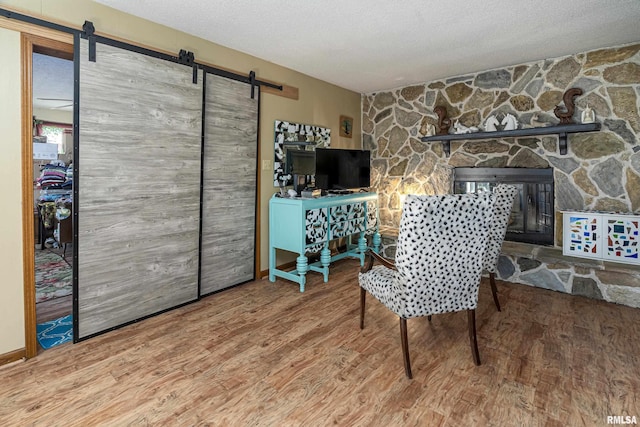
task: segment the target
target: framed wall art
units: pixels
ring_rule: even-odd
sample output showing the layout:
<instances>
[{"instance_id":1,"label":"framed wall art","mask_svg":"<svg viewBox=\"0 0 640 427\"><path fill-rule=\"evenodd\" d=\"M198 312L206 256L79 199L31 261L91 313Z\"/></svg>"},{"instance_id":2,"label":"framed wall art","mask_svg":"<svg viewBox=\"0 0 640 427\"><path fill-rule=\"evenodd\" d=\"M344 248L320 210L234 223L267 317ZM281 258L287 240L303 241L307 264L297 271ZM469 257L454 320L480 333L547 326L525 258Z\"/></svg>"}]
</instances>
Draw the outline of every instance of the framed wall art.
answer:
<instances>
[{"instance_id":1,"label":"framed wall art","mask_svg":"<svg viewBox=\"0 0 640 427\"><path fill-rule=\"evenodd\" d=\"M291 185L292 181L292 176L283 181L281 178L286 175L286 152L287 148L294 148L298 150L306 150L311 151L318 147L326 148L330 146L330 139L331 129L312 125L289 122L280 120L275 120L274 145L274 186L287 185Z\"/></svg>"},{"instance_id":2,"label":"framed wall art","mask_svg":"<svg viewBox=\"0 0 640 427\"><path fill-rule=\"evenodd\" d=\"M340 123L339 132L340 136L350 138L352 138L353 130L353 118L346 116L341 115L340 118Z\"/></svg>"}]
</instances>

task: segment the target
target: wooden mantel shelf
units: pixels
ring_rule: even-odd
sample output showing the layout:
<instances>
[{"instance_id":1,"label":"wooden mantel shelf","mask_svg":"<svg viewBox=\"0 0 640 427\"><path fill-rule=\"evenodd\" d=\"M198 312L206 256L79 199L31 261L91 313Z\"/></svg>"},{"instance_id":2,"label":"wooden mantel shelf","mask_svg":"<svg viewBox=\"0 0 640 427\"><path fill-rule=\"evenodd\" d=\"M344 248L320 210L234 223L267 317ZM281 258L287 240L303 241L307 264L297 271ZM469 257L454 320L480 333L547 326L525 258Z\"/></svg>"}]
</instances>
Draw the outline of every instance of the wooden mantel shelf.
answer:
<instances>
[{"instance_id":1,"label":"wooden mantel shelf","mask_svg":"<svg viewBox=\"0 0 640 427\"><path fill-rule=\"evenodd\" d=\"M530 136L558 134L559 140L559 151L561 155L566 155L567 151L567 135L571 133L578 133L595 131L599 131L601 127L600 123L589 123L587 124L567 124L552 126L489 132L478 132L462 134L451 134L430 136L421 138L422 142L442 142L444 151L447 157L450 155L450 141L459 140L470 140L485 139L508 138Z\"/></svg>"}]
</instances>

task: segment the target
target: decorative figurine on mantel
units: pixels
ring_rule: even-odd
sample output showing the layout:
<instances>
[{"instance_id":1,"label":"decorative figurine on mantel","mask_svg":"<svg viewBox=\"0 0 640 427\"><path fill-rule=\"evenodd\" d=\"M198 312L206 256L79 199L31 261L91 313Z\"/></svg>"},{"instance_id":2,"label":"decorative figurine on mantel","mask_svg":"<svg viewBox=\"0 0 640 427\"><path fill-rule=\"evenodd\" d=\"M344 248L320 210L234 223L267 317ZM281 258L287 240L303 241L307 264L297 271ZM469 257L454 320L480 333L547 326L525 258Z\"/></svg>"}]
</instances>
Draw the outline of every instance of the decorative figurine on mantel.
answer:
<instances>
[{"instance_id":1,"label":"decorative figurine on mantel","mask_svg":"<svg viewBox=\"0 0 640 427\"><path fill-rule=\"evenodd\" d=\"M594 111L590 108L588 103L586 107L583 111L581 115L581 122L584 124L590 123L594 123L595 121L595 115Z\"/></svg>"},{"instance_id":2,"label":"decorative figurine on mantel","mask_svg":"<svg viewBox=\"0 0 640 427\"><path fill-rule=\"evenodd\" d=\"M479 129L476 127L468 127L462 124L461 124L457 119L454 124L454 134L467 134L475 132L478 132Z\"/></svg>"},{"instance_id":3,"label":"decorative figurine on mantel","mask_svg":"<svg viewBox=\"0 0 640 427\"><path fill-rule=\"evenodd\" d=\"M573 124L574 122L572 118L575 110L575 104L573 98L576 96L582 95L583 91L579 88L569 88L563 95L563 101L567 112L562 112L560 106L556 106L554 109L554 113L560 120L560 124Z\"/></svg>"},{"instance_id":4,"label":"decorative figurine on mantel","mask_svg":"<svg viewBox=\"0 0 640 427\"><path fill-rule=\"evenodd\" d=\"M494 132L498 130L497 126L501 123L498 120L495 115L490 115L486 120L484 126L484 131L487 132Z\"/></svg>"},{"instance_id":5,"label":"decorative figurine on mantel","mask_svg":"<svg viewBox=\"0 0 640 427\"><path fill-rule=\"evenodd\" d=\"M421 121L420 126L419 133L425 137L430 137L436 135L436 129L435 125L430 121L434 120L430 117L424 116Z\"/></svg>"},{"instance_id":6,"label":"decorative figurine on mantel","mask_svg":"<svg viewBox=\"0 0 640 427\"><path fill-rule=\"evenodd\" d=\"M507 131L508 130L514 130L518 129L519 124L515 116L509 113L507 113L501 122L503 126L503 130Z\"/></svg>"},{"instance_id":7,"label":"decorative figurine on mantel","mask_svg":"<svg viewBox=\"0 0 640 427\"><path fill-rule=\"evenodd\" d=\"M425 120L427 118L423 119L422 124L419 131L423 136L427 137L434 136L436 133L435 127L433 124L429 123Z\"/></svg>"},{"instance_id":8,"label":"decorative figurine on mantel","mask_svg":"<svg viewBox=\"0 0 640 427\"><path fill-rule=\"evenodd\" d=\"M451 126L451 119L447 118L447 112L445 107L441 106L435 106L434 111L438 117L438 126L437 130L436 135L447 135Z\"/></svg>"},{"instance_id":9,"label":"decorative figurine on mantel","mask_svg":"<svg viewBox=\"0 0 640 427\"><path fill-rule=\"evenodd\" d=\"M542 127L546 127L550 125L549 123L542 121L540 116L538 113L534 113L531 118L530 121L530 126L533 128Z\"/></svg>"}]
</instances>

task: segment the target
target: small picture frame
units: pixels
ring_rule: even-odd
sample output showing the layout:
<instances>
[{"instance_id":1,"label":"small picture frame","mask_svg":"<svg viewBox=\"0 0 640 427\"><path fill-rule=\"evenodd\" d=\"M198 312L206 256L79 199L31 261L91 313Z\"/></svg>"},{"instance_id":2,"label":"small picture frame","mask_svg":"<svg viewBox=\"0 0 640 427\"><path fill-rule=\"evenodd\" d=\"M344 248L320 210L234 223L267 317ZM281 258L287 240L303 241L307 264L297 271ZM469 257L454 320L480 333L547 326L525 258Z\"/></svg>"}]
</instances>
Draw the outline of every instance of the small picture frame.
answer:
<instances>
[{"instance_id":1,"label":"small picture frame","mask_svg":"<svg viewBox=\"0 0 640 427\"><path fill-rule=\"evenodd\" d=\"M353 118L347 116L341 115L340 120L339 135L343 137L352 138L353 130Z\"/></svg>"}]
</instances>

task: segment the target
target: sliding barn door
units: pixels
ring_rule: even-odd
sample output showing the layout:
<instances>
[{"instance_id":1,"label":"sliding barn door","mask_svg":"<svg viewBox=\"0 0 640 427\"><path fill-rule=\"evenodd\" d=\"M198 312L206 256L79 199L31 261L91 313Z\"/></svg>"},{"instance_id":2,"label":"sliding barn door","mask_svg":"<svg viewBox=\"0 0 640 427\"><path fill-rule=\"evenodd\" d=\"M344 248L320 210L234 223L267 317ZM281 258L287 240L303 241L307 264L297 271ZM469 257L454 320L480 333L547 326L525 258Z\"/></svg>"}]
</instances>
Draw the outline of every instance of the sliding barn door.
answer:
<instances>
[{"instance_id":1,"label":"sliding barn door","mask_svg":"<svg viewBox=\"0 0 640 427\"><path fill-rule=\"evenodd\" d=\"M76 316L77 338L83 338L171 308L198 298L198 270L202 112L202 72L198 84L193 83L193 70L189 67L106 44L96 43L96 62L88 61L88 42L80 39L79 66L79 137L77 190L77 297Z\"/></svg>"},{"instance_id":2,"label":"sliding barn door","mask_svg":"<svg viewBox=\"0 0 640 427\"><path fill-rule=\"evenodd\" d=\"M251 98L251 85L207 73L205 85L205 121L204 130L202 234L201 259L201 296L206 294L253 279L255 275L255 245L257 162L258 90L255 91L255 100Z\"/></svg>"}]
</instances>

